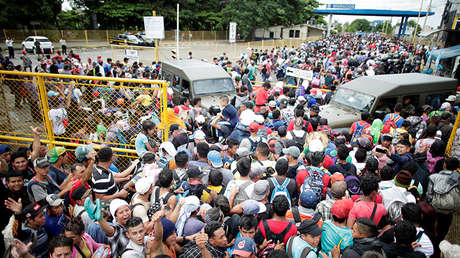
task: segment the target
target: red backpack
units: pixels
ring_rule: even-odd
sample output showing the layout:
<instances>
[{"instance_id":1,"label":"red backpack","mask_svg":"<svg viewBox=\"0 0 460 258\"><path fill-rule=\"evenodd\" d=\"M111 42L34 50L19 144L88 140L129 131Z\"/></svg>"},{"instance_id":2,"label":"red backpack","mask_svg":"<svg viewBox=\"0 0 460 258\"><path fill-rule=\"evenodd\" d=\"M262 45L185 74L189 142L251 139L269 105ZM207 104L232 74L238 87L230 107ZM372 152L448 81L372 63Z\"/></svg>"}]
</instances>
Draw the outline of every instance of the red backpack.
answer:
<instances>
[{"instance_id":1,"label":"red backpack","mask_svg":"<svg viewBox=\"0 0 460 258\"><path fill-rule=\"evenodd\" d=\"M390 116L388 120L383 124L382 133L385 134L392 133L392 129L394 130L398 128L397 123L400 119L403 119L400 115L390 114Z\"/></svg>"}]
</instances>

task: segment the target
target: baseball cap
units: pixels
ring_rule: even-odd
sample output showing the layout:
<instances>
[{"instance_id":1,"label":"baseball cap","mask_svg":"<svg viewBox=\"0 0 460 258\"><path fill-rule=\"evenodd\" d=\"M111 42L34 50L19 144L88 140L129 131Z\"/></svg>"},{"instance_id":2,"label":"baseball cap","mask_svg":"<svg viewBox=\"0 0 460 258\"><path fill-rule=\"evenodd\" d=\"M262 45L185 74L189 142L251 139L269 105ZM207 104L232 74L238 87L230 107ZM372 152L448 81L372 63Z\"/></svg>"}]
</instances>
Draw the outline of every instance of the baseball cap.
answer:
<instances>
[{"instance_id":1,"label":"baseball cap","mask_svg":"<svg viewBox=\"0 0 460 258\"><path fill-rule=\"evenodd\" d=\"M331 185L336 182L339 181L344 181L345 179L343 174L339 172L335 172L334 175L333 173L330 179L331 181Z\"/></svg>"},{"instance_id":2,"label":"baseball cap","mask_svg":"<svg viewBox=\"0 0 460 258\"><path fill-rule=\"evenodd\" d=\"M344 199L340 200L336 200L332 206L331 209L331 214L338 218L339 219L347 218L349 213L353 206L353 200L351 199Z\"/></svg>"},{"instance_id":3,"label":"baseball cap","mask_svg":"<svg viewBox=\"0 0 460 258\"><path fill-rule=\"evenodd\" d=\"M445 101L450 102L456 101L456 96L454 95L449 95L448 98L447 97Z\"/></svg>"},{"instance_id":4,"label":"baseball cap","mask_svg":"<svg viewBox=\"0 0 460 258\"><path fill-rule=\"evenodd\" d=\"M440 106L439 110L445 110L450 108L451 106L451 104L447 102L443 102L445 103L442 103L441 108Z\"/></svg>"},{"instance_id":5,"label":"baseball cap","mask_svg":"<svg viewBox=\"0 0 460 258\"><path fill-rule=\"evenodd\" d=\"M276 101L272 100L270 101L269 102L268 106L272 108L275 108L277 106Z\"/></svg>"},{"instance_id":6,"label":"baseball cap","mask_svg":"<svg viewBox=\"0 0 460 258\"><path fill-rule=\"evenodd\" d=\"M262 203L259 202L255 200L250 199L245 201L244 202L242 206L244 216L245 215L254 215L260 213L262 213L266 211L266 206Z\"/></svg>"},{"instance_id":7,"label":"baseball cap","mask_svg":"<svg viewBox=\"0 0 460 258\"><path fill-rule=\"evenodd\" d=\"M78 161L80 162L84 161L86 157L93 148L92 146L88 145L81 145L77 147L75 151L75 155Z\"/></svg>"},{"instance_id":8,"label":"baseball cap","mask_svg":"<svg viewBox=\"0 0 460 258\"><path fill-rule=\"evenodd\" d=\"M50 163L54 163L58 160L59 156L60 156L66 152L66 149L63 147L55 147L51 149L49 153L49 161Z\"/></svg>"},{"instance_id":9,"label":"baseball cap","mask_svg":"<svg viewBox=\"0 0 460 258\"><path fill-rule=\"evenodd\" d=\"M256 122L252 122L249 126L249 128L248 128L250 132L257 132L259 128L259 124Z\"/></svg>"},{"instance_id":10,"label":"baseball cap","mask_svg":"<svg viewBox=\"0 0 460 258\"><path fill-rule=\"evenodd\" d=\"M306 208L315 208L319 200L318 197L314 191L310 189L308 189L306 190L300 194L300 198L299 196L301 206L305 207Z\"/></svg>"},{"instance_id":11,"label":"baseball cap","mask_svg":"<svg viewBox=\"0 0 460 258\"><path fill-rule=\"evenodd\" d=\"M306 100L304 96L300 96L297 98L299 102L303 101L307 101Z\"/></svg>"},{"instance_id":12,"label":"baseball cap","mask_svg":"<svg viewBox=\"0 0 460 258\"><path fill-rule=\"evenodd\" d=\"M9 146L5 144L1 144L0 147L0 154L3 154L7 152L11 152L12 150Z\"/></svg>"},{"instance_id":13,"label":"baseball cap","mask_svg":"<svg viewBox=\"0 0 460 258\"><path fill-rule=\"evenodd\" d=\"M368 139L370 138L364 137L359 137L358 140L358 145L363 148L366 149L370 149L372 148L372 144L370 140Z\"/></svg>"},{"instance_id":14,"label":"baseball cap","mask_svg":"<svg viewBox=\"0 0 460 258\"><path fill-rule=\"evenodd\" d=\"M200 178L202 177L202 173L198 167L196 166L191 166L187 169L187 173L186 171L188 177L191 178Z\"/></svg>"},{"instance_id":15,"label":"baseball cap","mask_svg":"<svg viewBox=\"0 0 460 258\"><path fill-rule=\"evenodd\" d=\"M265 119L264 118L262 115L256 115L255 120L255 122L259 124L263 124Z\"/></svg>"},{"instance_id":16,"label":"baseball cap","mask_svg":"<svg viewBox=\"0 0 460 258\"><path fill-rule=\"evenodd\" d=\"M249 149L245 147L239 147L236 152L237 156L240 157L248 156L250 153Z\"/></svg>"},{"instance_id":17,"label":"baseball cap","mask_svg":"<svg viewBox=\"0 0 460 258\"><path fill-rule=\"evenodd\" d=\"M287 148L285 148L283 149L283 153L286 154L288 154L294 157L294 158L298 158L300 154L300 151L298 147L296 146L291 146Z\"/></svg>"},{"instance_id":18,"label":"baseball cap","mask_svg":"<svg viewBox=\"0 0 460 258\"><path fill-rule=\"evenodd\" d=\"M38 203L31 203L25 207L22 212L25 218L33 218L36 216L47 207L47 204L42 205Z\"/></svg>"},{"instance_id":19,"label":"baseball cap","mask_svg":"<svg viewBox=\"0 0 460 258\"><path fill-rule=\"evenodd\" d=\"M298 232L302 234L308 234L313 236L317 236L321 234L324 230L320 227L318 225L316 220L315 220L305 219L307 220L303 220L298 228Z\"/></svg>"},{"instance_id":20,"label":"baseball cap","mask_svg":"<svg viewBox=\"0 0 460 258\"><path fill-rule=\"evenodd\" d=\"M70 196L72 200L77 201L83 199L83 198L90 190L83 186L79 186L81 187L78 187L74 190L73 191Z\"/></svg>"},{"instance_id":21,"label":"baseball cap","mask_svg":"<svg viewBox=\"0 0 460 258\"><path fill-rule=\"evenodd\" d=\"M144 194L148 192L152 186L153 182L153 178L151 177L143 177L136 181L135 186L136 192L140 194Z\"/></svg>"},{"instance_id":22,"label":"baseball cap","mask_svg":"<svg viewBox=\"0 0 460 258\"><path fill-rule=\"evenodd\" d=\"M218 168L223 166L222 158L220 153L214 150L212 151L210 151L207 156L207 159L211 162L212 166Z\"/></svg>"},{"instance_id":23,"label":"baseball cap","mask_svg":"<svg viewBox=\"0 0 460 258\"><path fill-rule=\"evenodd\" d=\"M34 167L43 168L48 167L46 166L50 166L50 163L47 158L38 158L34 160Z\"/></svg>"},{"instance_id":24,"label":"baseball cap","mask_svg":"<svg viewBox=\"0 0 460 258\"><path fill-rule=\"evenodd\" d=\"M259 201L265 198L266 195L269 189L269 182L266 180L258 180L254 185L254 187L250 197L253 200Z\"/></svg>"},{"instance_id":25,"label":"baseball cap","mask_svg":"<svg viewBox=\"0 0 460 258\"><path fill-rule=\"evenodd\" d=\"M60 198L59 197L57 194L49 194L51 195L47 195L46 200L49 205L53 207L55 207L63 204L64 202L64 200Z\"/></svg>"},{"instance_id":26,"label":"baseball cap","mask_svg":"<svg viewBox=\"0 0 460 258\"><path fill-rule=\"evenodd\" d=\"M253 256L256 252L256 245L253 239L252 239L248 237L239 237L235 242L234 249L232 253L231 252L232 256L236 255L244 257L249 257Z\"/></svg>"},{"instance_id":27,"label":"baseball cap","mask_svg":"<svg viewBox=\"0 0 460 258\"><path fill-rule=\"evenodd\" d=\"M359 223L370 227L374 229L375 230L377 230L377 225L369 218L365 217L361 217L356 219L356 223Z\"/></svg>"},{"instance_id":28,"label":"baseball cap","mask_svg":"<svg viewBox=\"0 0 460 258\"><path fill-rule=\"evenodd\" d=\"M320 108L318 104L315 104L310 107L310 111L312 111L318 113L320 112Z\"/></svg>"},{"instance_id":29,"label":"baseball cap","mask_svg":"<svg viewBox=\"0 0 460 258\"><path fill-rule=\"evenodd\" d=\"M169 133L170 131L171 133L176 130L179 130L180 128L181 127L177 124L172 124L169 129Z\"/></svg>"}]
</instances>

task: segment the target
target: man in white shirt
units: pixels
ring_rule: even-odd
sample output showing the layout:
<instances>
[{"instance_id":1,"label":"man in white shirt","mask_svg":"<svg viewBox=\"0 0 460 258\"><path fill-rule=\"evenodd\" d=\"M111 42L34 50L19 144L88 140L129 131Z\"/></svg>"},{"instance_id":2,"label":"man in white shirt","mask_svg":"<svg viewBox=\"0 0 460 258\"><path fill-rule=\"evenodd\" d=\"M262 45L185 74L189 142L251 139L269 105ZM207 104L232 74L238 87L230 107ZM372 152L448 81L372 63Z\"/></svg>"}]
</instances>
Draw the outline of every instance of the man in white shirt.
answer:
<instances>
[{"instance_id":1,"label":"man in white shirt","mask_svg":"<svg viewBox=\"0 0 460 258\"><path fill-rule=\"evenodd\" d=\"M129 239L129 241L125 249L121 255L122 258L142 258L146 257L146 252L145 247L150 238L147 236L145 236L145 231L143 223L141 218L135 216L131 218L126 222L126 234Z\"/></svg>"},{"instance_id":2,"label":"man in white shirt","mask_svg":"<svg viewBox=\"0 0 460 258\"><path fill-rule=\"evenodd\" d=\"M13 43L14 43L13 39L9 38L7 38L5 42L7 47L8 47L9 54L9 58L12 59L14 59L14 52Z\"/></svg>"},{"instance_id":3,"label":"man in white shirt","mask_svg":"<svg viewBox=\"0 0 460 258\"><path fill-rule=\"evenodd\" d=\"M66 40L63 38L61 38L60 43L62 50L62 54L67 55L67 47Z\"/></svg>"}]
</instances>

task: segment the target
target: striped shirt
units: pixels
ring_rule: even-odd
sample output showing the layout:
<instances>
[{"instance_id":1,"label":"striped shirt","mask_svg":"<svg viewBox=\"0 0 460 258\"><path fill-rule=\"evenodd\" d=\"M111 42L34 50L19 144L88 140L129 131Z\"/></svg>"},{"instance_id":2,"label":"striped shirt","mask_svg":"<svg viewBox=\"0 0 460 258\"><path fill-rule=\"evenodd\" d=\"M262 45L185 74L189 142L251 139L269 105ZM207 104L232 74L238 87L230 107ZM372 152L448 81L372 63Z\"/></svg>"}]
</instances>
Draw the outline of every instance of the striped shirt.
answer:
<instances>
[{"instance_id":1,"label":"striped shirt","mask_svg":"<svg viewBox=\"0 0 460 258\"><path fill-rule=\"evenodd\" d=\"M115 183L113 173L111 170L108 170L99 166L95 166L93 172L91 181L91 185L94 192L94 193L108 195L112 195L118 193L119 189Z\"/></svg>"}]
</instances>

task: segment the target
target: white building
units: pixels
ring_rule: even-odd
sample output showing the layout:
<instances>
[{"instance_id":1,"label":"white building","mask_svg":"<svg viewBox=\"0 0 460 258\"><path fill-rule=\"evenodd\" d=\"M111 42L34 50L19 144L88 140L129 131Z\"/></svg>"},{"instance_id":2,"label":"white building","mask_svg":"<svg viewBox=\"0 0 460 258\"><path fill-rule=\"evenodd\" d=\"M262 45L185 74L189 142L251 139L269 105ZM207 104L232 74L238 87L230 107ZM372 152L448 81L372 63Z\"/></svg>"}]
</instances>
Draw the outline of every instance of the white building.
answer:
<instances>
[{"instance_id":1,"label":"white building","mask_svg":"<svg viewBox=\"0 0 460 258\"><path fill-rule=\"evenodd\" d=\"M327 28L323 25L298 24L300 25L284 26L273 26L266 28L259 28L255 30L255 40L266 39L281 39L298 38L302 38L304 39L310 37L322 37L325 32L326 32Z\"/></svg>"}]
</instances>

